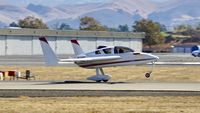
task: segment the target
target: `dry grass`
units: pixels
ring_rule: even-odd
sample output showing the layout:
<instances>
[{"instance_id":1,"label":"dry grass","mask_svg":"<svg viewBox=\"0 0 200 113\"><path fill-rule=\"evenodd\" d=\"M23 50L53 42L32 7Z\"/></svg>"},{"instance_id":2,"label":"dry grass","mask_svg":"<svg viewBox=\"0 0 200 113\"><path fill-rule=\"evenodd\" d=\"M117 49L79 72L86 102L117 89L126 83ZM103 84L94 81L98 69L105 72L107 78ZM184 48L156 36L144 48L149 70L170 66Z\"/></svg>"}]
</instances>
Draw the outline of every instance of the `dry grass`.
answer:
<instances>
[{"instance_id":1,"label":"dry grass","mask_svg":"<svg viewBox=\"0 0 200 113\"><path fill-rule=\"evenodd\" d=\"M153 73L151 78L147 79L144 77L144 73L148 72L150 69L150 67L144 66L129 66L127 67L122 67L106 68L104 69L105 73L112 75L112 80L117 81L126 81L143 80L148 80L165 81L172 82L176 81L187 82L200 82L200 77L199 75L200 71L200 67L196 66L177 66L165 67L156 66ZM91 69L86 69L75 67L51 67L35 66L37 67L31 66L0 66L0 70L19 70L24 73L26 69L30 69L33 73L33 74L38 75L36 79L39 80L84 80L88 77L95 74L95 70Z\"/></svg>"},{"instance_id":2,"label":"dry grass","mask_svg":"<svg viewBox=\"0 0 200 113\"><path fill-rule=\"evenodd\" d=\"M200 97L198 96L196 97L71 97L49 98L31 98L27 97L13 98L0 98L0 113L199 113L200 109ZM10 66L0 66L0 70L13 70L17 69L24 73L26 69L30 69L37 76L37 80L83 80L87 77L95 74L95 71L76 67L40 67L42 66L34 67L30 67L16 66L18 67ZM199 74L200 72L200 67L190 67L188 66L184 67L180 66L174 67L160 67L156 66L153 75L150 79L151 80L165 81L172 82L170 81L199 82L200 78ZM144 73L150 69L147 67L128 66L130 67L105 68L105 72L113 75L113 80L120 81L148 80L144 77Z\"/></svg>"},{"instance_id":3,"label":"dry grass","mask_svg":"<svg viewBox=\"0 0 200 113\"><path fill-rule=\"evenodd\" d=\"M199 113L200 109L200 97L75 97L53 98L37 98L21 97L19 98L0 98L0 113Z\"/></svg>"}]
</instances>

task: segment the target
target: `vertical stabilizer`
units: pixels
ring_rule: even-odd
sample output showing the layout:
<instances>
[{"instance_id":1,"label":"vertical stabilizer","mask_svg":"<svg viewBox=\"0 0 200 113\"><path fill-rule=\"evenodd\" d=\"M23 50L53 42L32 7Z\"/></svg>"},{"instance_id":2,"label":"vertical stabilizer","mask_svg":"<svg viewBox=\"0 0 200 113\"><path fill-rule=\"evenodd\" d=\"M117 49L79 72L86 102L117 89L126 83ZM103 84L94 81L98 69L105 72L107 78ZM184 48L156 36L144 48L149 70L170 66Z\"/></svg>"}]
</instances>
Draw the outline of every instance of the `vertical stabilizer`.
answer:
<instances>
[{"instance_id":1,"label":"vertical stabilizer","mask_svg":"<svg viewBox=\"0 0 200 113\"><path fill-rule=\"evenodd\" d=\"M74 52L76 56L84 56L85 54L77 41L78 40L71 40L72 45Z\"/></svg>"},{"instance_id":2,"label":"vertical stabilizer","mask_svg":"<svg viewBox=\"0 0 200 113\"><path fill-rule=\"evenodd\" d=\"M43 53L45 60L45 62L46 64L51 66L58 65L58 59L56 55L53 51L49 44L48 43L45 37L41 37L39 38Z\"/></svg>"}]
</instances>

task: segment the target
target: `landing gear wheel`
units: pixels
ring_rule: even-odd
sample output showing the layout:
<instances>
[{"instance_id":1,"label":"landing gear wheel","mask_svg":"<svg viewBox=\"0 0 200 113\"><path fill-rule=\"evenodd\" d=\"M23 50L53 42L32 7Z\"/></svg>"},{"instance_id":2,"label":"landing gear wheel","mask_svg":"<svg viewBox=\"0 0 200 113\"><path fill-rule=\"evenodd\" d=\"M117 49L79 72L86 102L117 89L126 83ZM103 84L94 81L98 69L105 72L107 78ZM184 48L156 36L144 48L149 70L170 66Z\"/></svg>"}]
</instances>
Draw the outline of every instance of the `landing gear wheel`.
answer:
<instances>
[{"instance_id":1,"label":"landing gear wheel","mask_svg":"<svg viewBox=\"0 0 200 113\"><path fill-rule=\"evenodd\" d=\"M104 83L105 81L105 83L109 81L107 80L103 80Z\"/></svg>"},{"instance_id":2,"label":"landing gear wheel","mask_svg":"<svg viewBox=\"0 0 200 113\"><path fill-rule=\"evenodd\" d=\"M150 73L146 73L145 76L147 78L148 78L152 75Z\"/></svg>"},{"instance_id":3,"label":"landing gear wheel","mask_svg":"<svg viewBox=\"0 0 200 113\"><path fill-rule=\"evenodd\" d=\"M96 68L96 75L94 75L90 77L87 78L87 80L91 80L97 82L97 83L104 82L108 82L111 78L111 76L104 73L102 68L100 67L98 68Z\"/></svg>"}]
</instances>

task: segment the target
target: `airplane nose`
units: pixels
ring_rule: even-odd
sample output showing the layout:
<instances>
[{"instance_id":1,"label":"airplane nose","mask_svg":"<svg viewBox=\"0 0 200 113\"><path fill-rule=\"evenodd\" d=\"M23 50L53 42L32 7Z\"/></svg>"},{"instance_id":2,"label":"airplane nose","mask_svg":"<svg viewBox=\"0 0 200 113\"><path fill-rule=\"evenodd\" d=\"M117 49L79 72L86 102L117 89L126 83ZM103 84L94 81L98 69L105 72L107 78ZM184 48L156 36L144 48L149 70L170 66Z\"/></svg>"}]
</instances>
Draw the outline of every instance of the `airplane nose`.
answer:
<instances>
[{"instance_id":1,"label":"airplane nose","mask_svg":"<svg viewBox=\"0 0 200 113\"><path fill-rule=\"evenodd\" d=\"M159 59L159 57L155 55L153 55L151 54L152 57L156 59Z\"/></svg>"},{"instance_id":2,"label":"airplane nose","mask_svg":"<svg viewBox=\"0 0 200 113\"><path fill-rule=\"evenodd\" d=\"M159 59L159 57L151 54L147 54L146 52L145 56L148 58L153 60L154 61L160 60Z\"/></svg>"},{"instance_id":3,"label":"airplane nose","mask_svg":"<svg viewBox=\"0 0 200 113\"><path fill-rule=\"evenodd\" d=\"M159 57L151 54L150 55L154 60L155 61L159 60Z\"/></svg>"}]
</instances>

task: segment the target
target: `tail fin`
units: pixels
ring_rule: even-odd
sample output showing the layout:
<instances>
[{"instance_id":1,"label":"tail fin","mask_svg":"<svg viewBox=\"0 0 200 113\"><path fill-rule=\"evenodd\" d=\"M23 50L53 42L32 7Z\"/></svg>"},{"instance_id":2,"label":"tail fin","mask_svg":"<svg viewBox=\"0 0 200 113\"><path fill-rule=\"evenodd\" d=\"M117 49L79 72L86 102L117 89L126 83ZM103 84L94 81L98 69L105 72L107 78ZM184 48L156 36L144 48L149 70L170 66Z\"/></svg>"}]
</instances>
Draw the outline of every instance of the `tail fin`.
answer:
<instances>
[{"instance_id":1,"label":"tail fin","mask_svg":"<svg viewBox=\"0 0 200 113\"><path fill-rule=\"evenodd\" d=\"M85 57L85 54L77 41L78 40L71 40L72 46L74 50L75 55L78 56L83 56L84 55Z\"/></svg>"},{"instance_id":2,"label":"tail fin","mask_svg":"<svg viewBox=\"0 0 200 113\"><path fill-rule=\"evenodd\" d=\"M51 66L56 65L58 65L58 58L57 57L50 46L49 45L45 37L41 37L39 38L42 49L46 64Z\"/></svg>"}]
</instances>

